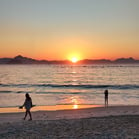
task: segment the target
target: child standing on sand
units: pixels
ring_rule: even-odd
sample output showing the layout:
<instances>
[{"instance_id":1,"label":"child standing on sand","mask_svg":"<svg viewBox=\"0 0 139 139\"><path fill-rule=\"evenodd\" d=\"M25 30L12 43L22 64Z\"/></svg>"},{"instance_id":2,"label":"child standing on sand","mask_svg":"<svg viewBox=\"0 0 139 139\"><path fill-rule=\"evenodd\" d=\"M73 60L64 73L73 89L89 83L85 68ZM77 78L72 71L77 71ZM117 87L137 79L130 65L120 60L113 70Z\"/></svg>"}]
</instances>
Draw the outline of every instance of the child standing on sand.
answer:
<instances>
[{"instance_id":1,"label":"child standing on sand","mask_svg":"<svg viewBox=\"0 0 139 139\"><path fill-rule=\"evenodd\" d=\"M106 90L104 91L105 99L105 107L108 107L108 90Z\"/></svg>"},{"instance_id":2,"label":"child standing on sand","mask_svg":"<svg viewBox=\"0 0 139 139\"><path fill-rule=\"evenodd\" d=\"M30 110L32 106L32 100L28 93L27 92L25 96L26 98L24 104L19 108L21 108L25 107L26 111L25 113L25 117L22 119L24 119L24 121L29 113L30 119L28 120L32 120L32 116Z\"/></svg>"}]
</instances>

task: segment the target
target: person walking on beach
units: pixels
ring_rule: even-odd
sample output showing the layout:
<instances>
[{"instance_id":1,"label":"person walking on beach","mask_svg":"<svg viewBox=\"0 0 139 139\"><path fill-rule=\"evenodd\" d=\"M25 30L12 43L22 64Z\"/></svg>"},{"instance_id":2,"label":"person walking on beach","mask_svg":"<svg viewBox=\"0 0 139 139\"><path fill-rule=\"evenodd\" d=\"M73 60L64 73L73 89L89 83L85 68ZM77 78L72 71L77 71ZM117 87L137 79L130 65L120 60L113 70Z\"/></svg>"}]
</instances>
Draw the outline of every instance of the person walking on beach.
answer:
<instances>
[{"instance_id":1,"label":"person walking on beach","mask_svg":"<svg viewBox=\"0 0 139 139\"><path fill-rule=\"evenodd\" d=\"M106 90L104 91L105 99L105 107L108 107L108 90Z\"/></svg>"},{"instance_id":2,"label":"person walking on beach","mask_svg":"<svg viewBox=\"0 0 139 139\"><path fill-rule=\"evenodd\" d=\"M25 113L25 117L22 119L24 119L24 121L29 113L30 119L28 120L32 120L32 116L30 110L32 106L32 100L28 93L26 93L25 96L26 98L24 104L19 108L21 108L25 107L26 111Z\"/></svg>"}]
</instances>

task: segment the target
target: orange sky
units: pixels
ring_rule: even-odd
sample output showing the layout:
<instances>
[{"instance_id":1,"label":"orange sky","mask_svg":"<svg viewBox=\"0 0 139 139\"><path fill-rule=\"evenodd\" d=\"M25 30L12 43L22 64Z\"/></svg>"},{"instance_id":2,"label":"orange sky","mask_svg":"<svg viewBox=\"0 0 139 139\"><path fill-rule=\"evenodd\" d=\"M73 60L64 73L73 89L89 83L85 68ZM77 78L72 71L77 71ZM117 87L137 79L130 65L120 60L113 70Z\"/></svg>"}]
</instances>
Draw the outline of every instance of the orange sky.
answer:
<instances>
[{"instance_id":1,"label":"orange sky","mask_svg":"<svg viewBox=\"0 0 139 139\"><path fill-rule=\"evenodd\" d=\"M0 15L1 19L0 28L0 57L13 57L20 54L21 55L38 59L59 60L70 59L75 56L79 59L99 59L103 58L110 59L115 59L121 57L133 57L139 60L139 14L138 16L139 11L138 7L139 1L135 0L130 1L126 0L121 0L113 1L105 0L107 1L100 0L99 2L95 1L91 1L75 0L73 4L73 0L69 1L60 0L46 1L48 2L42 0L38 1L34 0L35 1L30 0L29 2L26 0L21 2L21 1L14 0L13 2L0 1Z\"/></svg>"}]
</instances>

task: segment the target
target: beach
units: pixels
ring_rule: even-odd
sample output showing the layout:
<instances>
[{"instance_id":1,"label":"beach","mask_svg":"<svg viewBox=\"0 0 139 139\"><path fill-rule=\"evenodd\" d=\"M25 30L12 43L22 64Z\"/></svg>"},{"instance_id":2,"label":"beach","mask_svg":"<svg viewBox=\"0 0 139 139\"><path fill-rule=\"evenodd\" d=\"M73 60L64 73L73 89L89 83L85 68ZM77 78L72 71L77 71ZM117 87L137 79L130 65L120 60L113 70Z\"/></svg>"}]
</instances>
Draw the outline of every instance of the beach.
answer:
<instances>
[{"instance_id":1,"label":"beach","mask_svg":"<svg viewBox=\"0 0 139 139\"><path fill-rule=\"evenodd\" d=\"M102 106L98 107L86 108L77 109L57 110L58 111L52 110L38 110L32 111L33 121L23 120L24 115L24 110L18 110L20 112L0 113L0 137L4 139L13 139L17 138L22 139L74 139L139 139L139 106L138 105L134 106L110 106L106 108Z\"/></svg>"},{"instance_id":2,"label":"beach","mask_svg":"<svg viewBox=\"0 0 139 139\"><path fill-rule=\"evenodd\" d=\"M0 92L0 139L139 139L139 45L139 0L0 0Z\"/></svg>"}]
</instances>

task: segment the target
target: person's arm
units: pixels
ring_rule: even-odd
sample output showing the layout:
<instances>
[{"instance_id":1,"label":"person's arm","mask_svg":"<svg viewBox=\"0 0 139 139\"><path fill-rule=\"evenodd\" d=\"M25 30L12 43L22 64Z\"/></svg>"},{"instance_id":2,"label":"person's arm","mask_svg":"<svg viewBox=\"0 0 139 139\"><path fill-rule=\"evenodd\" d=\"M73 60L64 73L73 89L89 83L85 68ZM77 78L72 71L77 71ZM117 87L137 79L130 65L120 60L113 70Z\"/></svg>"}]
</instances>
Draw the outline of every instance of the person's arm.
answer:
<instances>
[{"instance_id":1,"label":"person's arm","mask_svg":"<svg viewBox=\"0 0 139 139\"><path fill-rule=\"evenodd\" d=\"M26 99L22 106L19 106L19 109L22 109L25 105Z\"/></svg>"}]
</instances>

